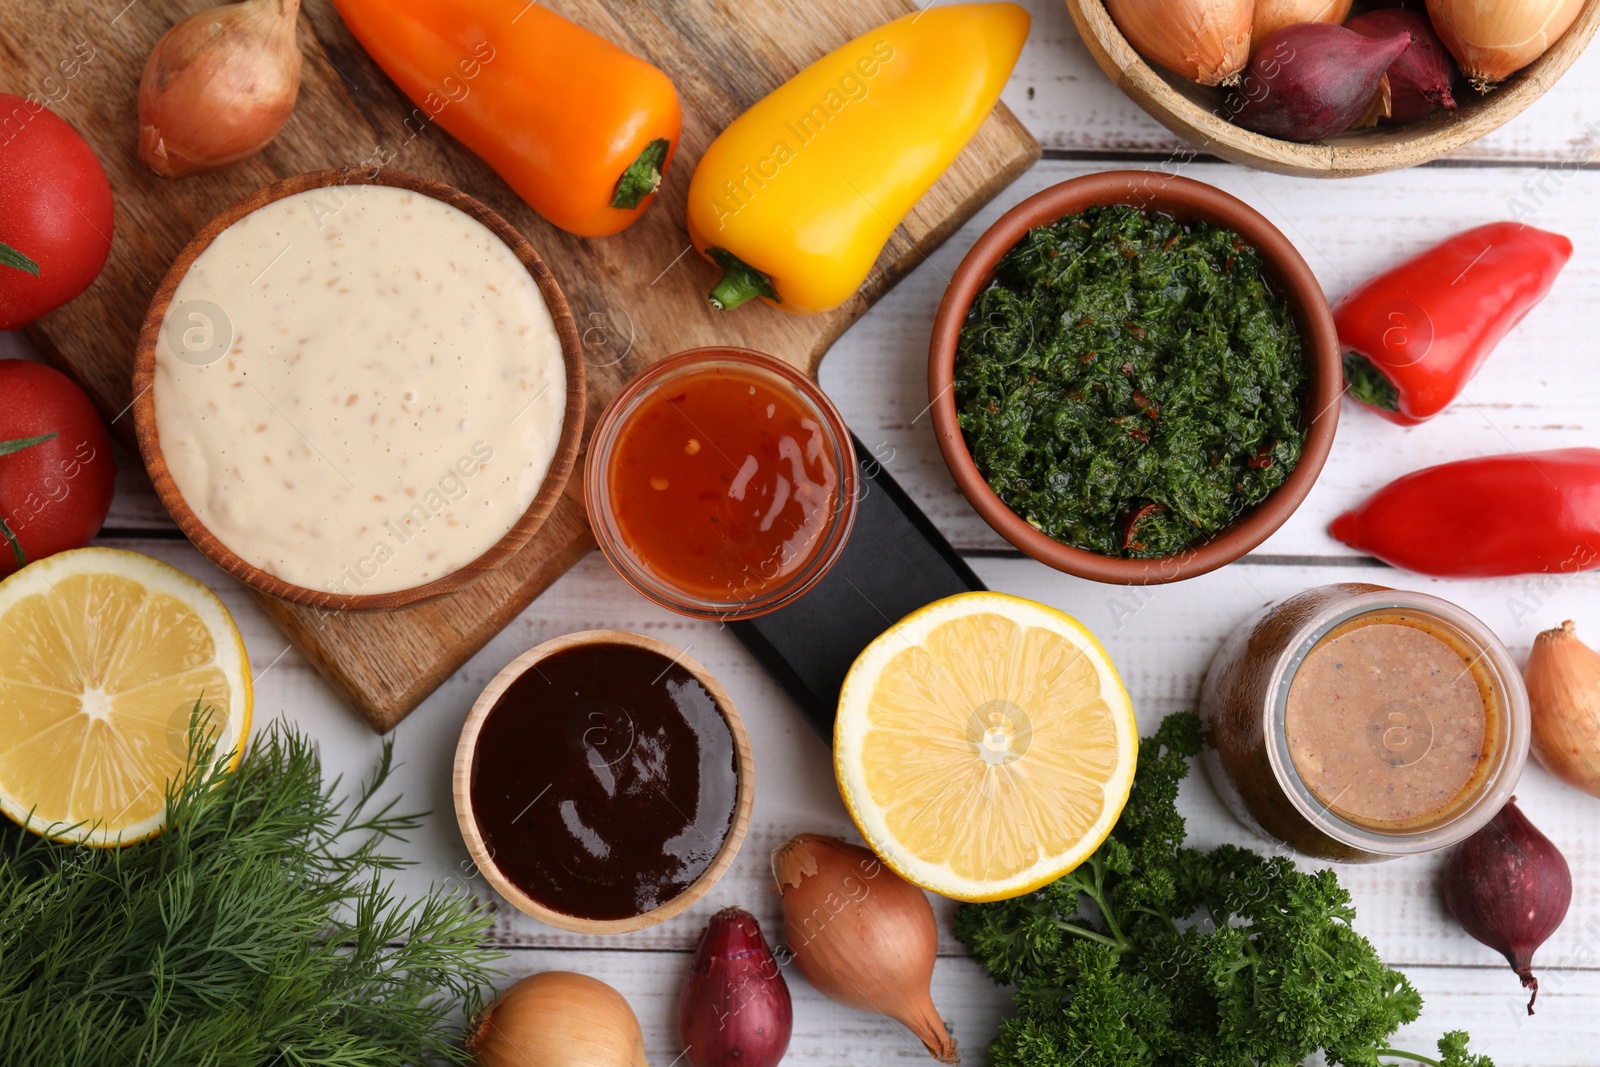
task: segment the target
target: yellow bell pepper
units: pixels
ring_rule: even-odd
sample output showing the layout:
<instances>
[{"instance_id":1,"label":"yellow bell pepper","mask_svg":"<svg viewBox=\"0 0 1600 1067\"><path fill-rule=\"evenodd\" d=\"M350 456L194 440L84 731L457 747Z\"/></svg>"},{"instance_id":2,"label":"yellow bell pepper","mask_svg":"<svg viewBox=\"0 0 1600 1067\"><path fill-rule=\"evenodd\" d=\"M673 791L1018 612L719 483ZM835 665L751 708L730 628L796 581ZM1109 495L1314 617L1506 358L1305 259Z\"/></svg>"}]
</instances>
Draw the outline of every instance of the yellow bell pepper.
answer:
<instances>
[{"instance_id":1,"label":"yellow bell pepper","mask_svg":"<svg viewBox=\"0 0 1600 1067\"><path fill-rule=\"evenodd\" d=\"M859 288L896 226L953 161L990 113L1018 58L1031 21L1025 10L1010 2L935 5L883 25L814 62L740 116L706 150L690 183L687 224L693 246L725 272L711 294L712 307L730 309L756 296L784 310L805 315L827 311L845 302Z\"/></svg>"}]
</instances>

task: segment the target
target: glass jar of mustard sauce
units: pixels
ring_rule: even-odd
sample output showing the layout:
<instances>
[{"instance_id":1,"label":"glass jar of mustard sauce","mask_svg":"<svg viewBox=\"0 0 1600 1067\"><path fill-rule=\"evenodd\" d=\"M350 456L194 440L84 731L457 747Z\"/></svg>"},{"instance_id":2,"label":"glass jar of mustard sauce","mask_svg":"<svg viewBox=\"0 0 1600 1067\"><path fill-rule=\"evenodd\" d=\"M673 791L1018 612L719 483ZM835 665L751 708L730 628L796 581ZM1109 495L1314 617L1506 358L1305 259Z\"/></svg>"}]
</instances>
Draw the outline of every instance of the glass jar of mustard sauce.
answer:
<instances>
[{"instance_id":1,"label":"glass jar of mustard sauce","mask_svg":"<svg viewBox=\"0 0 1600 1067\"><path fill-rule=\"evenodd\" d=\"M1509 798L1529 753L1529 708L1522 678L1505 647L1483 623L1459 607L1427 594L1352 583L1315 587L1267 608L1235 630L1219 649L1203 684L1199 712L1208 737L1204 763L1223 801L1247 826L1306 855L1348 862L1369 862L1436 850L1463 840L1485 824Z\"/></svg>"}]
</instances>

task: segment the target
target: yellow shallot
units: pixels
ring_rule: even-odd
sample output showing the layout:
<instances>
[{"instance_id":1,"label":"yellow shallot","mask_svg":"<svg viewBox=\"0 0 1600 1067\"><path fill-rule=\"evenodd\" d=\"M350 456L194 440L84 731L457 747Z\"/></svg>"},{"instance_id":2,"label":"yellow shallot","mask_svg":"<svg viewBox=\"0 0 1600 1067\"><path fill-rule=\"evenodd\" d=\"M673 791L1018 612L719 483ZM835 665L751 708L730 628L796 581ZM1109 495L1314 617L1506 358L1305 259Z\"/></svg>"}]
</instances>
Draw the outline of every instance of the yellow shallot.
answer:
<instances>
[{"instance_id":1,"label":"yellow shallot","mask_svg":"<svg viewBox=\"0 0 1600 1067\"><path fill-rule=\"evenodd\" d=\"M800 973L824 996L851 1007L888 1016L907 1026L941 1064L959 1063L957 1045L931 1001L930 986L937 950L937 928L932 909L923 891L900 878L868 850L831 837L803 833L777 847L771 856L774 880L782 899L786 939Z\"/></svg>"},{"instance_id":2,"label":"yellow shallot","mask_svg":"<svg viewBox=\"0 0 1600 1067\"><path fill-rule=\"evenodd\" d=\"M549 971L525 977L508 988L473 1021L465 1045L479 1067L643 1067L647 1067L641 1030L634 1012L620 993L602 981L574 972Z\"/></svg>"},{"instance_id":3,"label":"yellow shallot","mask_svg":"<svg viewBox=\"0 0 1600 1067\"><path fill-rule=\"evenodd\" d=\"M1255 0L1251 36L1252 51L1273 32L1287 25L1305 22L1324 22L1341 25L1350 13L1354 0Z\"/></svg>"},{"instance_id":4,"label":"yellow shallot","mask_svg":"<svg viewBox=\"0 0 1600 1067\"><path fill-rule=\"evenodd\" d=\"M1252 22L1253 0L1106 0L1106 9L1120 31L1143 57L1178 75L1205 85L1234 84L1248 59Z\"/></svg>"},{"instance_id":5,"label":"yellow shallot","mask_svg":"<svg viewBox=\"0 0 1600 1067\"><path fill-rule=\"evenodd\" d=\"M1455 59L1466 79L1482 93L1540 57L1564 34L1582 11L1584 0L1426 0L1427 13L1439 37Z\"/></svg>"},{"instance_id":6,"label":"yellow shallot","mask_svg":"<svg viewBox=\"0 0 1600 1067\"><path fill-rule=\"evenodd\" d=\"M1569 784L1592 795L1600 796L1600 654L1577 638L1575 624L1570 619L1559 627L1538 634L1524 671L1531 713L1531 749L1534 756L1548 771Z\"/></svg>"},{"instance_id":7,"label":"yellow shallot","mask_svg":"<svg viewBox=\"0 0 1600 1067\"><path fill-rule=\"evenodd\" d=\"M140 158L160 176L177 177L216 169L257 153L271 141L292 114L300 81L302 60L295 36L300 0L246 0L197 13L177 23L158 40L146 61L139 87Z\"/></svg>"}]
</instances>

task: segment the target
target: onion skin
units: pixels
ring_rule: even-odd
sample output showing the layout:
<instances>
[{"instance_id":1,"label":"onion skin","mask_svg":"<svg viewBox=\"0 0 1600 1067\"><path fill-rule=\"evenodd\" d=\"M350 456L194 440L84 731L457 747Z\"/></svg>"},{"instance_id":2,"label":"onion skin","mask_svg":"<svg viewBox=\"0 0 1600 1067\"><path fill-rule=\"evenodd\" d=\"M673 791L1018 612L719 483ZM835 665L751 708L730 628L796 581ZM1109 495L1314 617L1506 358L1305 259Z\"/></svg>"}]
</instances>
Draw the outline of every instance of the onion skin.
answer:
<instances>
[{"instance_id":1,"label":"onion skin","mask_svg":"<svg viewBox=\"0 0 1600 1067\"><path fill-rule=\"evenodd\" d=\"M1106 0L1105 6L1115 25L1139 54L1151 62L1192 81L1211 86L1235 83L1249 56L1254 0Z\"/></svg>"},{"instance_id":2,"label":"onion skin","mask_svg":"<svg viewBox=\"0 0 1600 1067\"><path fill-rule=\"evenodd\" d=\"M690 1067L777 1067L788 1047L792 1032L792 1003L787 984L754 916L734 906L714 915L703 934L679 1001L678 1023L684 1058Z\"/></svg>"},{"instance_id":3,"label":"onion skin","mask_svg":"<svg viewBox=\"0 0 1600 1067\"><path fill-rule=\"evenodd\" d=\"M274 138L294 110L303 63L295 37L299 0L246 0L197 13L176 24L159 39L146 61L139 88L140 159L160 176L172 178L213 170L256 154Z\"/></svg>"},{"instance_id":4,"label":"onion skin","mask_svg":"<svg viewBox=\"0 0 1600 1067\"><path fill-rule=\"evenodd\" d=\"M1452 92L1458 73L1454 61L1437 36L1427 18L1419 13L1398 8L1368 11L1349 20L1345 26L1369 37L1384 37L1401 31L1412 33L1413 44L1393 62L1385 76L1389 84L1390 106L1387 122L1402 123L1424 117L1440 109L1453 110L1458 106Z\"/></svg>"},{"instance_id":5,"label":"onion skin","mask_svg":"<svg viewBox=\"0 0 1600 1067\"><path fill-rule=\"evenodd\" d=\"M911 1029L934 1057L943 1063L959 1063L957 1046L934 1007L929 991L937 947L937 926L924 892L897 876L870 851L831 837L803 833L773 850L773 875L783 903L786 939L800 971L819 992L843 1005L892 1017Z\"/></svg>"},{"instance_id":6,"label":"onion skin","mask_svg":"<svg viewBox=\"0 0 1600 1067\"><path fill-rule=\"evenodd\" d=\"M549 971L528 976L503 991L474 1021L464 1045L475 1056L478 1067L638 1067L647 1067L642 1033L634 1013L622 995L602 981L574 972Z\"/></svg>"},{"instance_id":7,"label":"onion skin","mask_svg":"<svg viewBox=\"0 0 1600 1067\"><path fill-rule=\"evenodd\" d=\"M1382 121L1388 120L1392 114L1392 95L1389 77L1386 73L1379 81L1378 86L1364 111L1348 128L1353 130L1373 127Z\"/></svg>"},{"instance_id":8,"label":"onion skin","mask_svg":"<svg viewBox=\"0 0 1600 1067\"><path fill-rule=\"evenodd\" d=\"M1562 923L1571 902L1572 888L1570 868L1555 844L1537 830L1516 805L1514 796L1488 824L1456 848L1444 867L1444 900L1450 912L1471 936L1503 954L1531 994L1526 1011L1532 1016L1539 985L1531 970L1532 955Z\"/></svg>"},{"instance_id":9,"label":"onion skin","mask_svg":"<svg viewBox=\"0 0 1600 1067\"><path fill-rule=\"evenodd\" d=\"M1254 5L1252 31L1252 51L1276 30L1288 25L1307 22L1319 22L1337 25L1344 24L1353 6L1353 0L1256 0Z\"/></svg>"},{"instance_id":10,"label":"onion skin","mask_svg":"<svg viewBox=\"0 0 1600 1067\"><path fill-rule=\"evenodd\" d=\"M1537 636L1524 671L1532 719L1531 750L1540 764L1562 781L1593 796L1600 797L1600 654L1577 639L1575 624L1570 620Z\"/></svg>"},{"instance_id":11,"label":"onion skin","mask_svg":"<svg viewBox=\"0 0 1600 1067\"><path fill-rule=\"evenodd\" d=\"M1427 12L1434 29L1472 86L1482 93L1540 57L1565 33L1582 11L1584 0L1426 0Z\"/></svg>"},{"instance_id":12,"label":"onion skin","mask_svg":"<svg viewBox=\"0 0 1600 1067\"><path fill-rule=\"evenodd\" d=\"M1345 28L1322 23L1300 23L1282 28L1266 39L1252 59L1242 85L1230 91L1227 106L1234 123L1255 132L1285 140L1301 142L1316 141L1347 130L1369 106L1388 67L1411 45L1411 34L1401 32L1382 38L1371 38Z\"/></svg>"}]
</instances>

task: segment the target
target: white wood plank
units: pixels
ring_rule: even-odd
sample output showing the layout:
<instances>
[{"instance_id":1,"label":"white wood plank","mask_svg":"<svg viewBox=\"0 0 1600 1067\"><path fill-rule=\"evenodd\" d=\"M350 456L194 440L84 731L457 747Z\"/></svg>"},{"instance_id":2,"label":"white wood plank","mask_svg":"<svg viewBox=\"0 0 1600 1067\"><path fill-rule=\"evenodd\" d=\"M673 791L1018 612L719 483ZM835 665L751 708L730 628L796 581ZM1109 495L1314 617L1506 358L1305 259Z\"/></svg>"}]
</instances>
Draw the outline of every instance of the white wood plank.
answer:
<instances>
[{"instance_id":1,"label":"white wood plank","mask_svg":"<svg viewBox=\"0 0 1600 1067\"><path fill-rule=\"evenodd\" d=\"M1401 430L1347 403L1334 453L1309 501L1261 551L1280 554L1350 554L1322 532L1327 520L1394 477L1411 469L1467 455L1591 442L1592 414L1600 400L1600 378L1589 363L1591 320L1586 298L1600 283L1600 216L1587 208L1600 190L1600 173L1535 167L1428 169L1329 183L1262 174L1227 165L1191 163L1182 173L1217 185L1259 208L1295 241L1333 299L1372 273L1463 228L1535 208L1531 222L1572 236L1578 249L1550 296L1507 338L1457 404L1426 426ZM960 498L939 455L926 414L926 351L932 319L951 272L979 234L1007 208L1048 185L1109 166L1102 163L1044 161L987 207L838 342L823 364L821 378L853 427L959 548L996 548L1004 544ZM163 510L152 498L133 455L121 453L119 490L108 525L115 529L168 527Z\"/></svg>"},{"instance_id":2,"label":"white wood plank","mask_svg":"<svg viewBox=\"0 0 1600 1067\"><path fill-rule=\"evenodd\" d=\"M692 945L704 920L720 907L739 903L775 929L779 904L769 889L769 850L796 832L825 832L857 839L833 785L829 753L787 699L731 635L710 624L677 618L635 596L597 555L590 555L394 731L397 756L405 763L395 779L408 807L436 814L403 852L420 863L395 879L402 890L416 894L432 882L462 880L489 899L494 896L472 874L454 821L449 779L457 731L474 697L499 668L524 649L561 633L605 625L640 630L685 648L723 682L742 711L757 757L757 796L751 834L733 870L706 899L679 919L630 936L597 939L557 931L503 907L495 938L507 945L683 949ZM1374 578L1444 596L1470 609L1505 638L1520 659L1537 629L1576 616L1600 636L1600 582L1583 581L1556 592L1540 607L1515 582L1411 582L1386 572L1353 574L1348 568L1238 565L1180 585L1134 592L1046 573L1027 560L980 559L975 568L992 587L1034 597L1075 614L1100 635L1123 674L1145 732L1170 711L1191 707L1208 662L1225 635L1259 606L1320 583ZM180 542L144 542L135 547L175 564L217 588L240 623L257 673L257 728L278 717L297 724L319 739L329 771L354 778L366 773L382 744L359 719L338 705L326 688L241 591ZM1440 857L1339 867L1361 915L1359 927L1392 963L1498 967L1497 957L1458 929L1439 904L1437 873ZM1539 955L1547 967L1600 967L1600 845L1589 832L1600 801L1578 794L1530 763L1518 792L1525 811L1564 851L1573 869L1576 891L1571 918ZM1227 840L1271 852L1224 811L1198 769L1184 790L1183 803L1194 845L1204 847ZM947 934L948 902L937 900L946 954L963 951Z\"/></svg>"},{"instance_id":3,"label":"white wood plank","mask_svg":"<svg viewBox=\"0 0 1600 1067\"><path fill-rule=\"evenodd\" d=\"M113 438L113 451L117 466L115 492L105 524L107 530L134 530L144 532L160 530L177 532L177 527L155 493L136 448L123 445L119 439Z\"/></svg>"},{"instance_id":4,"label":"white wood plank","mask_svg":"<svg viewBox=\"0 0 1600 1067\"><path fill-rule=\"evenodd\" d=\"M1260 550L1276 554L1352 554L1323 533L1327 521L1400 473L1460 456L1591 443L1600 381L1591 364L1589 296L1600 284L1600 216L1587 208L1600 191L1600 172L1573 173L1539 168L1416 169L1396 175L1323 183L1251 172L1225 165L1190 164L1183 172L1235 193L1261 210L1295 240L1333 299L1368 275L1459 230L1544 200L1532 222L1571 235L1578 250L1549 297L1508 337L1456 405L1425 426L1403 430L1347 403L1334 453L1312 495L1294 518ZM977 236L1007 208L1050 184L1102 168L1103 164L1045 161L1000 196L839 341L822 365L822 381L856 431L958 547L985 549L1005 546L957 492L934 442L926 410L926 353L932 319L950 274ZM164 528L168 523L129 453L121 455L121 486L109 525L113 528Z\"/></svg>"},{"instance_id":5,"label":"white wood plank","mask_svg":"<svg viewBox=\"0 0 1600 1067\"><path fill-rule=\"evenodd\" d=\"M1554 588L1518 581L1441 584L1363 566L1321 532L1329 518L1401 472L1462 455L1590 443L1600 383L1590 364L1593 331L1587 298L1600 280L1600 218L1592 211L1600 176L1514 163L1591 160L1600 146L1591 102L1600 98L1600 53L1592 52L1524 116L1454 156L1462 164L1334 183L1282 178L1221 165L1189 164L1182 171L1236 193L1265 212L1297 242L1332 297L1373 271L1462 227L1509 215L1518 200L1539 208L1531 222L1572 235L1579 252L1548 301L1515 332L1454 409L1425 427L1405 431L1347 409L1334 455L1302 512L1261 550L1277 562L1247 562L1179 586L1133 591L1076 581L1019 558L980 558L974 566L991 586L1042 599L1077 615L1102 636L1128 682L1144 730L1169 711L1191 706L1206 665L1225 633L1257 606L1319 583L1364 579L1435 592L1478 612L1522 656L1536 630L1574 616L1592 640L1600 637L1600 577L1583 575ZM668 614L643 601L591 554L394 731L401 767L393 784L406 806L435 813L403 853L419 862L395 880L408 895L455 879L492 898L470 871L454 820L448 781L457 731L472 700L498 669L526 647L574 629L615 626L647 632L685 648L718 676L741 708L757 755L758 789L752 832L734 869L705 902L671 923L625 938L587 938L558 932L501 907L494 938L514 949L506 969L514 976L551 968L583 970L616 984L638 1010L657 1067L679 1055L673 1013L689 950L710 913L733 902L754 910L770 934L782 928L765 858L773 845L802 830L855 836L832 783L829 753L788 700L727 632ZM859 434L955 543L973 550L1003 545L955 492L924 415L926 340L947 277L981 230L1020 198L1065 178L1118 165L1110 156L1162 160L1180 143L1118 92L1091 62L1058 0L1027 0L1035 29L1004 98L1049 149L1096 154L1100 162L1046 161L1001 196L841 340L823 367L823 381ZM1340 869L1360 912L1358 924L1388 961L1405 968L1429 1002L1423 1019L1396 1043L1426 1054L1444 1029L1466 1027L1501 1066L1588 1063L1600 1038L1600 847L1589 832L1598 804L1531 766L1518 791L1524 810L1566 851L1577 892L1570 919L1540 953L1541 1014L1527 1019L1519 986L1497 955L1460 932L1438 902L1437 858ZM257 676L257 724L287 719L317 738L329 773L367 774L383 742L340 703L241 590L180 540L110 542L166 559L216 588L241 625ZM895 1023L830 1004L793 973L797 1020L790 1064L924 1062L922 1050ZM1009 1003L948 936L949 902L935 901L943 931L934 998L975 1063ZM1198 770L1181 798L1195 844L1234 841L1267 850L1226 815ZM111 530L171 528L133 456L123 453ZM25 353L16 335L0 335L0 359ZM1319 566L1285 565L1285 556L1331 556Z\"/></svg>"},{"instance_id":6,"label":"white wood plank","mask_svg":"<svg viewBox=\"0 0 1600 1067\"><path fill-rule=\"evenodd\" d=\"M1600 1014L1594 1010L1600 999L1600 976L1592 971L1544 970L1535 1015L1527 1016L1525 994L1512 971L1437 967L1412 967L1405 972L1425 1000L1421 1019L1397 1032L1393 1046L1426 1055L1436 1055L1434 1044L1442 1032L1461 1028L1472 1035L1471 1051L1491 1056L1499 1067L1564 1067L1595 1062L1595 1049L1600 1043Z\"/></svg>"},{"instance_id":7,"label":"white wood plank","mask_svg":"<svg viewBox=\"0 0 1600 1067\"><path fill-rule=\"evenodd\" d=\"M0 359L21 358L37 358L33 347L20 332L0 332Z\"/></svg>"},{"instance_id":8,"label":"white wood plank","mask_svg":"<svg viewBox=\"0 0 1600 1067\"><path fill-rule=\"evenodd\" d=\"M1501 636L1521 663L1536 631L1568 617L1578 619L1592 639L1600 637L1600 580L1591 575L1545 595L1537 605L1517 581L1456 583L1408 578L1391 571L1355 571L1339 567L1262 566L1242 563L1179 585L1123 591L1054 574L1045 575L1028 560L980 560L975 568L993 587L1037 598L1076 615L1101 637L1130 690L1142 731L1149 731L1167 712L1192 707L1209 661L1228 633L1263 605L1316 585L1355 579L1422 591L1462 604ZM1438 878L1442 855L1370 865L1334 865L1353 896L1360 918L1357 926L1392 964L1495 965L1499 957L1463 933L1442 907ZM1517 792L1523 811L1563 850L1573 870L1575 894L1569 919L1539 954L1551 966L1592 967L1600 944L1600 854L1591 830L1600 802L1563 785L1531 761ZM1275 848L1244 831L1222 808L1202 771L1195 771L1182 795L1192 843L1201 848L1229 840L1266 852Z\"/></svg>"},{"instance_id":9,"label":"white wood plank","mask_svg":"<svg viewBox=\"0 0 1600 1067\"><path fill-rule=\"evenodd\" d=\"M1354 555L1323 532L1328 521L1401 473L1469 455L1593 444L1600 377L1594 370L1592 296L1600 287L1600 216L1591 207L1600 193L1600 172L1533 168L1422 169L1331 183L1269 175L1220 164L1189 164L1181 173L1218 186L1256 207L1292 239L1334 301L1365 278L1462 229L1511 216L1520 204L1539 208L1527 221L1572 237L1577 250L1548 297L1509 335L1455 405L1422 427L1402 430L1346 402L1334 450L1315 489L1294 517L1258 551L1273 554ZM979 235L1007 209L1044 187L1110 166L1103 163L1044 161L983 210L838 342L822 364L820 380L857 434L959 549L988 549L1006 546L957 492L933 437L927 406L927 351L934 315L953 271Z\"/></svg>"},{"instance_id":10,"label":"white wood plank","mask_svg":"<svg viewBox=\"0 0 1600 1067\"><path fill-rule=\"evenodd\" d=\"M676 1021L678 1001L692 958L688 952L573 951L520 949L500 965L507 975L502 987L519 978L546 970L577 970L611 984L628 999L645 1034L647 1059L658 1067L680 1063L683 1050ZM920 1042L904 1027L882 1015L847 1008L822 997L790 963L783 971L793 1001L794 1029L784 1064L926 1064L932 1062ZM940 959L936 965L931 990L935 1005L959 1045L964 1063L982 1063L982 1052L994 1035L1010 1001L1008 991L989 982L969 959Z\"/></svg>"},{"instance_id":11,"label":"white wood plank","mask_svg":"<svg viewBox=\"0 0 1600 1067\"><path fill-rule=\"evenodd\" d=\"M1184 144L1127 98L1096 66L1078 36L1061 0L1019 0L1033 15L1033 29L1003 99L1048 149L1102 153L1108 152L1170 154ZM1600 97L1600 55L1591 48L1546 94L1501 129L1455 151L1448 159L1475 161L1593 159L1600 148L1600 127L1594 126L1593 101Z\"/></svg>"},{"instance_id":12,"label":"white wood plank","mask_svg":"<svg viewBox=\"0 0 1600 1067\"><path fill-rule=\"evenodd\" d=\"M1527 1017L1520 985L1510 971L1422 967L1406 972L1426 1001L1419 1021L1397 1031L1393 1046L1432 1057L1438 1036L1451 1029L1466 1029L1472 1034L1471 1050L1492 1056L1500 1067L1566 1067L1589 1060L1589 1051L1600 1038L1600 1021L1592 1007L1600 993L1600 973L1546 971L1535 1017ZM649 1062L658 1065L677 1064L683 1050L676 1023L677 1002L691 961L688 953L519 949L500 965L507 974L502 986L527 975L547 970L577 970L610 983L626 997L641 1023ZM843 1007L820 996L791 965L783 969L794 1005L794 1031L784 1063L796 1067L812 1064L930 1063L926 1053L908 1031L888 1018ZM1002 1018L1010 1013L1009 990L993 985L971 960L943 958L936 965L931 990L935 1005L959 1043L964 1063L981 1064Z\"/></svg>"}]
</instances>

